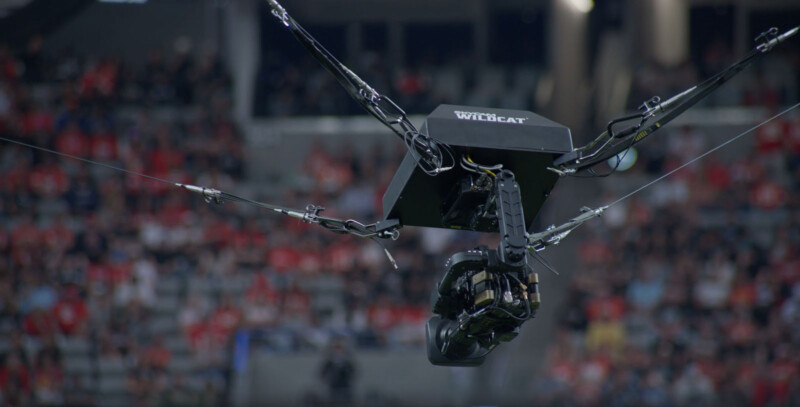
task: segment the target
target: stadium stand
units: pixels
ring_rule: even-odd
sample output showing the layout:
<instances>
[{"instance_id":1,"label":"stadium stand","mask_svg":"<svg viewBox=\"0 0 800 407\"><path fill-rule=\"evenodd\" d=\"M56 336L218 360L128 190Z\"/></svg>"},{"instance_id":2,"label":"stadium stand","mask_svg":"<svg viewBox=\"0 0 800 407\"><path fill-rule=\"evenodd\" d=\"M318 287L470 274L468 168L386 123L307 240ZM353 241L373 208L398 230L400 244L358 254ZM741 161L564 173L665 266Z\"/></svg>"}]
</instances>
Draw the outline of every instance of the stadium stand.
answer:
<instances>
[{"instance_id":1,"label":"stadium stand","mask_svg":"<svg viewBox=\"0 0 800 407\"><path fill-rule=\"evenodd\" d=\"M237 206L209 207L200 199L151 181L69 161L22 147L1 145L0 154L0 392L7 405L217 405L229 396L235 334L241 331L260 338L259 343L276 353L326 348L331 338L350 337L359 349L422 349L429 294L446 255L477 244L491 244L490 237L439 230L409 230L392 250L402 269L389 273L380 247ZM588 227L580 242L580 263L544 371L528 387L531 402L555 405L800 405L799 373L800 269L796 224L800 206L800 117L795 115L758 130L754 152L727 162L707 160L654 187L648 196L627 202ZM155 49L141 68L104 56L45 55L35 40L21 50L0 45L0 135L180 182L192 182L229 190L246 181L247 147L237 124L231 120L231 81L217 55L165 54ZM466 71L453 64L401 68L392 73L366 59L357 70L416 112L427 112L444 100L535 110L532 98L539 72L530 68ZM282 203L301 207L309 201L334 202L332 216L378 217L381 196L401 156L377 150L367 159L346 147L334 153L320 143L311 147L302 172L282 197ZM278 63L262 72L283 78L260 92L255 110L269 116L352 114L359 111L326 76L297 79L296 64ZM800 72L798 58L785 55L768 62L707 104L711 106L764 105L771 111L797 98L796 80L779 72ZM707 147L702 130L683 126L645 148L631 174L618 176L624 186L669 170ZM638 70L630 102L687 87L711 67L724 64L728 55L722 51L674 72L647 65ZM605 185L606 197L619 190Z\"/></svg>"}]
</instances>

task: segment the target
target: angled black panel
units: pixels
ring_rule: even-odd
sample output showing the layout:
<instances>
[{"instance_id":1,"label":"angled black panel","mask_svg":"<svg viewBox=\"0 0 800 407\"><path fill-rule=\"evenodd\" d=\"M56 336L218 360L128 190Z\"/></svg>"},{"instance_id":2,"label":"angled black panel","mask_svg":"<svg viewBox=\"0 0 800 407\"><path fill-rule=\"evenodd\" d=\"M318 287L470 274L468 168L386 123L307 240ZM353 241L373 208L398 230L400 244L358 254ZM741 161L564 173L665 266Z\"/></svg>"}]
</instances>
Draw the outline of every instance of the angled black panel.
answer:
<instances>
[{"instance_id":1,"label":"angled black panel","mask_svg":"<svg viewBox=\"0 0 800 407\"><path fill-rule=\"evenodd\" d=\"M529 111L484 108L449 105L440 105L427 118L422 131L441 142L452 146L457 162L462 155L468 154L477 163L488 165L501 164L514 173L521 189L526 226L530 226L559 177L548 169L554 158L573 150L570 130L564 126ZM383 198L384 216L388 219L398 219L404 225L442 228L442 206L455 185L470 173L459 167L432 177L420 171L412 157L408 153L400 166Z\"/></svg>"}]
</instances>

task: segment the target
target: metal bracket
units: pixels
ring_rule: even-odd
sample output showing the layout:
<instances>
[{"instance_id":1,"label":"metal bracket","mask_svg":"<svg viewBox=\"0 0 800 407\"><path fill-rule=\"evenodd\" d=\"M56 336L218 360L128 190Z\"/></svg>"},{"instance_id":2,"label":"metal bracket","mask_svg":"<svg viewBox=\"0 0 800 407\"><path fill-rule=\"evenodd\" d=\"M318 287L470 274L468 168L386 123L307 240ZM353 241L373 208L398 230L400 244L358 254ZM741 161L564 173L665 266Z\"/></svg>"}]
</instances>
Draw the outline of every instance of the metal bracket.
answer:
<instances>
[{"instance_id":1,"label":"metal bracket","mask_svg":"<svg viewBox=\"0 0 800 407\"><path fill-rule=\"evenodd\" d=\"M545 249L546 247L559 244L561 240L571 233L575 229L587 221L601 215L609 206L604 206L594 209L586 207L581 208L581 214L558 226L552 225L544 231L532 234L527 234L528 250L537 252Z\"/></svg>"},{"instance_id":2,"label":"metal bracket","mask_svg":"<svg viewBox=\"0 0 800 407\"><path fill-rule=\"evenodd\" d=\"M272 14L282 22L286 27L290 27L289 16L285 9L275 0L267 0L272 9Z\"/></svg>"}]
</instances>

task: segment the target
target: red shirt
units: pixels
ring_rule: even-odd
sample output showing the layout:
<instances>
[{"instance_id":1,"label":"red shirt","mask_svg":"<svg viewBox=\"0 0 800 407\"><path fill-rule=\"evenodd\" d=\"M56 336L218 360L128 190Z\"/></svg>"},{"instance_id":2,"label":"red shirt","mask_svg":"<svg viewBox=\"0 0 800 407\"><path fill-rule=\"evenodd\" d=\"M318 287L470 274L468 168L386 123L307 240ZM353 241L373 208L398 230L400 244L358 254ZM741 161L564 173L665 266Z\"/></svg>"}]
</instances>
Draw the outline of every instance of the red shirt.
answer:
<instances>
[{"instance_id":1,"label":"red shirt","mask_svg":"<svg viewBox=\"0 0 800 407\"><path fill-rule=\"evenodd\" d=\"M151 347L147 348L144 354L144 359L149 366L160 368L165 368L169 363L171 359L171 354L167 348L161 347Z\"/></svg>"},{"instance_id":2,"label":"red shirt","mask_svg":"<svg viewBox=\"0 0 800 407\"><path fill-rule=\"evenodd\" d=\"M341 273L349 271L353 269L355 259L358 253L358 249L353 245L347 242L343 242L339 243L336 243L327 249L328 258L328 263L332 270L337 273Z\"/></svg>"},{"instance_id":3,"label":"red shirt","mask_svg":"<svg viewBox=\"0 0 800 407\"><path fill-rule=\"evenodd\" d=\"M625 314L625 302L623 298L619 296L613 296L606 298L595 298L589 301L586 307L585 313L588 320L595 320L606 312L610 319L615 320L621 319Z\"/></svg>"},{"instance_id":4,"label":"red shirt","mask_svg":"<svg viewBox=\"0 0 800 407\"><path fill-rule=\"evenodd\" d=\"M235 229L227 222L216 220L208 224L204 230L204 243L211 243L221 247L227 246L232 239L235 232Z\"/></svg>"},{"instance_id":5,"label":"red shirt","mask_svg":"<svg viewBox=\"0 0 800 407\"><path fill-rule=\"evenodd\" d=\"M43 238L46 244L51 247L59 246L64 247L69 247L73 245L74 235L71 230L62 224L56 224L44 230L42 233Z\"/></svg>"},{"instance_id":6,"label":"red shirt","mask_svg":"<svg viewBox=\"0 0 800 407\"><path fill-rule=\"evenodd\" d=\"M233 244L235 248L240 249L253 247L254 248L262 248L266 246L267 240L265 235L261 231L246 230L236 231L233 237Z\"/></svg>"},{"instance_id":7,"label":"red shirt","mask_svg":"<svg viewBox=\"0 0 800 407\"><path fill-rule=\"evenodd\" d=\"M17 368L12 371L8 370L5 366L0 366L0 389L6 390L9 383L10 379L14 378L14 386L27 392L30 391L31 387L28 370L25 366L20 364Z\"/></svg>"},{"instance_id":8,"label":"red shirt","mask_svg":"<svg viewBox=\"0 0 800 407\"><path fill-rule=\"evenodd\" d=\"M755 138L757 151L760 153L765 154L773 153L782 149L784 144L784 140L787 130L787 124L783 121L779 119L765 124L756 130Z\"/></svg>"},{"instance_id":9,"label":"red shirt","mask_svg":"<svg viewBox=\"0 0 800 407\"><path fill-rule=\"evenodd\" d=\"M284 246L280 247L276 247L267 251L267 264L273 269L281 273L297 269L300 261L301 261L301 253L296 249L290 246Z\"/></svg>"},{"instance_id":10,"label":"red shirt","mask_svg":"<svg viewBox=\"0 0 800 407\"><path fill-rule=\"evenodd\" d=\"M111 134L95 134L91 139L90 149L92 158L96 160L106 161L115 159L117 156L117 141Z\"/></svg>"},{"instance_id":11,"label":"red shirt","mask_svg":"<svg viewBox=\"0 0 800 407\"><path fill-rule=\"evenodd\" d=\"M795 154L800 154L800 120L795 120L795 121L787 125L787 132L786 145L789 150Z\"/></svg>"},{"instance_id":12,"label":"red shirt","mask_svg":"<svg viewBox=\"0 0 800 407\"><path fill-rule=\"evenodd\" d=\"M52 131L52 115L48 112L35 110L30 112L29 112L22 117L19 124L22 133L26 135L31 135L35 133L44 133Z\"/></svg>"},{"instance_id":13,"label":"red shirt","mask_svg":"<svg viewBox=\"0 0 800 407\"><path fill-rule=\"evenodd\" d=\"M60 195L66 192L69 186L69 179L64 171L56 165L52 165L44 167L38 167L31 172L29 176L29 181L34 191L41 195L53 196Z\"/></svg>"},{"instance_id":14,"label":"red shirt","mask_svg":"<svg viewBox=\"0 0 800 407\"><path fill-rule=\"evenodd\" d=\"M419 306L406 305L406 306L397 307L396 312L397 312L399 321L403 324L408 325L415 325L422 326L427 319L427 309Z\"/></svg>"},{"instance_id":15,"label":"red shirt","mask_svg":"<svg viewBox=\"0 0 800 407\"><path fill-rule=\"evenodd\" d=\"M729 169L723 163L715 162L708 165L706 172L706 179L708 184L718 189L722 189L726 188L730 185L731 177Z\"/></svg>"},{"instance_id":16,"label":"red shirt","mask_svg":"<svg viewBox=\"0 0 800 407\"><path fill-rule=\"evenodd\" d=\"M88 319L88 309L84 301L79 299L70 301L61 299L57 302L52 311L55 319L61 332L66 335L71 335L77 332L77 329Z\"/></svg>"},{"instance_id":17,"label":"red shirt","mask_svg":"<svg viewBox=\"0 0 800 407\"><path fill-rule=\"evenodd\" d=\"M64 153L80 157L87 157L90 149L90 141L83 133L76 129L67 129L59 134L56 138L55 143L56 150Z\"/></svg>"},{"instance_id":18,"label":"red shirt","mask_svg":"<svg viewBox=\"0 0 800 407\"><path fill-rule=\"evenodd\" d=\"M201 323L194 324L187 327L186 330L187 339L192 349L196 351L202 350L208 348L208 342L210 339L210 332L209 328L207 324L201 322Z\"/></svg>"},{"instance_id":19,"label":"red shirt","mask_svg":"<svg viewBox=\"0 0 800 407\"><path fill-rule=\"evenodd\" d=\"M29 313L24 319L23 324L25 332L29 335L34 336L48 336L54 334L57 329L57 324L55 319L50 312L43 312L40 310Z\"/></svg>"},{"instance_id":20,"label":"red shirt","mask_svg":"<svg viewBox=\"0 0 800 407\"><path fill-rule=\"evenodd\" d=\"M789 360L775 360L769 367L769 376L772 381L772 388L774 397L779 400L784 400L787 396L791 387L791 382L793 378L797 377L798 373L798 369L797 365Z\"/></svg>"},{"instance_id":21,"label":"red shirt","mask_svg":"<svg viewBox=\"0 0 800 407\"><path fill-rule=\"evenodd\" d=\"M401 321L402 315L396 307L385 304L372 304L367 311L367 315L370 326L375 329L381 331L385 331L394 327Z\"/></svg>"},{"instance_id":22,"label":"red shirt","mask_svg":"<svg viewBox=\"0 0 800 407\"><path fill-rule=\"evenodd\" d=\"M765 181L757 184L752 190L750 194L750 199L753 205L765 210L770 210L778 208L784 204L786 197L786 193L780 185L774 182L769 181Z\"/></svg>"},{"instance_id":23,"label":"red shirt","mask_svg":"<svg viewBox=\"0 0 800 407\"><path fill-rule=\"evenodd\" d=\"M19 165L4 175L3 180L3 188L10 191L15 191L19 189L25 190L29 189L29 169L23 165Z\"/></svg>"},{"instance_id":24,"label":"red shirt","mask_svg":"<svg viewBox=\"0 0 800 407\"><path fill-rule=\"evenodd\" d=\"M215 332L222 333L227 335L237 328L242 318L242 314L240 310L232 307L224 307L224 306L217 309L211 317L210 322L211 327Z\"/></svg>"},{"instance_id":25,"label":"red shirt","mask_svg":"<svg viewBox=\"0 0 800 407\"><path fill-rule=\"evenodd\" d=\"M166 149L161 149L159 150L155 150L148 155L149 170L155 173L168 173L170 170L180 168L183 164L184 158L183 154L176 150Z\"/></svg>"},{"instance_id":26,"label":"red shirt","mask_svg":"<svg viewBox=\"0 0 800 407\"><path fill-rule=\"evenodd\" d=\"M597 240L592 241L590 240L581 244L578 251L579 257L584 264L604 264L611 260L612 253L607 243Z\"/></svg>"},{"instance_id":27,"label":"red shirt","mask_svg":"<svg viewBox=\"0 0 800 407\"><path fill-rule=\"evenodd\" d=\"M90 285L99 283L106 284L110 284L112 280L112 271L110 266L106 263L93 263L88 266L87 272L87 279Z\"/></svg>"},{"instance_id":28,"label":"red shirt","mask_svg":"<svg viewBox=\"0 0 800 407\"><path fill-rule=\"evenodd\" d=\"M279 301L279 292L273 288L266 277L262 274L258 274L255 278L253 282L246 292L245 297L248 302L256 302L256 299L261 298L265 298L268 304L277 305Z\"/></svg>"}]
</instances>

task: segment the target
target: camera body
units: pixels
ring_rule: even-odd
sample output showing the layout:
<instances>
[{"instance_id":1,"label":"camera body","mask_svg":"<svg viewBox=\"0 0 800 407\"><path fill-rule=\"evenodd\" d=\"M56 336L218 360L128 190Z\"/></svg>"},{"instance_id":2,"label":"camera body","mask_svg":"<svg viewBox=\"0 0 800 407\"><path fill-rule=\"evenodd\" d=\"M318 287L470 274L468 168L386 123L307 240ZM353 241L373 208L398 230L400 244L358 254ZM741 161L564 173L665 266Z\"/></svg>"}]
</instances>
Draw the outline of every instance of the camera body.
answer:
<instances>
[{"instance_id":1,"label":"camera body","mask_svg":"<svg viewBox=\"0 0 800 407\"><path fill-rule=\"evenodd\" d=\"M497 174L470 176L457 183L442 210L448 222L457 222L465 226L492 225L498 229L501 239L497 249L490 249L486 246L454 254L447 260L443 277L434 290L432 298L432 311L436 315L429 320L426 327L428 358L435 365L471 366L481 364L484 357L500 343L510 341L518 335L520 325L534 316L540 302L537 273L533 273L527 262L527 244L520 189L511 171L501 170Z\"/></svg>"},{"instance_id":2,"label":"camera body","mask_svg":"<svg viewBox=\"0 0 800 407\"><path fill-rule=\"evenodd\" d=\"M498 251L482 246L472 250L456 253L447 260L443 280L438 283L432 297L432 310L436 315L427 322L426 329L428 358L435 365L468 366L481 364L486 354L499 344L513 339L518 335L520 326L526 321L533 318L540 303L540 295L538 289L538 276L526 264L521 267L511 267L501 261Z\"/></svg>"}]
</instances>

